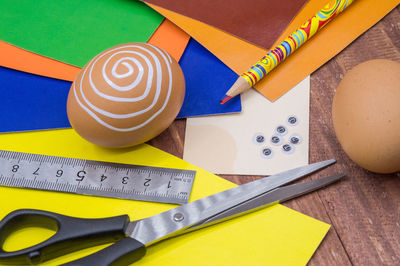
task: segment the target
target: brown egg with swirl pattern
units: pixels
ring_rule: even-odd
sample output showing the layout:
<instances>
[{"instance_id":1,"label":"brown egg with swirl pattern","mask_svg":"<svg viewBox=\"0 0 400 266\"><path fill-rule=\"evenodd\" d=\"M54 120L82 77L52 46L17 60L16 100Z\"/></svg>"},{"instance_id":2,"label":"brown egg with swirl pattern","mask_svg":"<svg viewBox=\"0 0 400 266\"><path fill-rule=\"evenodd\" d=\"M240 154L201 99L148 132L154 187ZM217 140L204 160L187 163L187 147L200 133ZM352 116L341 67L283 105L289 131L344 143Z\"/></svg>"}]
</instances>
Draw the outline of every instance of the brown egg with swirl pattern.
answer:
<instances>
[{"instance_id":1,"label":"brown egg with swirl pattern","mask_svg":"<svg viewBox=\"0 0 400 266\"><path fill-rule=\"evenodd\" d=\"M183 73L178 63L166 51L152 45L144 43L129 43L113 47L97 55L80 71L72 85L68 96L67 107L68 118L72 126L80 136L89 141L98 145L108 147L124 147L136 145L147 141L155 137L168 127L176 117L183 103L185 92L185 85Z\"/></svg>"}]
</instances>

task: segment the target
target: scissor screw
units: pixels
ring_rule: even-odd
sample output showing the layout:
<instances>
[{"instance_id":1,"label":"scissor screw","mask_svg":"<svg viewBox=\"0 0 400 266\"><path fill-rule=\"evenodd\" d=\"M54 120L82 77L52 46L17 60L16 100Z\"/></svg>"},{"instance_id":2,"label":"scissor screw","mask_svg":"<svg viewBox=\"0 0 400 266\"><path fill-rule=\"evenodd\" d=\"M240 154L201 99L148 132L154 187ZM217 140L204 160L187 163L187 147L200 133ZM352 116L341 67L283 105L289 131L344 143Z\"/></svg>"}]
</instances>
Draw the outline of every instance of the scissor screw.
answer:
<instances>
[{"instance_id":1,"label":"scissor screw","mask_svg":"<svg viewBox=\"0 0 400 266\"><path fill-rule=\"evenodd\" d=\"M181 213L176 213L173 215L173 219L175 222L179 222L183 220L184 219L184 215Z\"/></svg>"}]
</instances>

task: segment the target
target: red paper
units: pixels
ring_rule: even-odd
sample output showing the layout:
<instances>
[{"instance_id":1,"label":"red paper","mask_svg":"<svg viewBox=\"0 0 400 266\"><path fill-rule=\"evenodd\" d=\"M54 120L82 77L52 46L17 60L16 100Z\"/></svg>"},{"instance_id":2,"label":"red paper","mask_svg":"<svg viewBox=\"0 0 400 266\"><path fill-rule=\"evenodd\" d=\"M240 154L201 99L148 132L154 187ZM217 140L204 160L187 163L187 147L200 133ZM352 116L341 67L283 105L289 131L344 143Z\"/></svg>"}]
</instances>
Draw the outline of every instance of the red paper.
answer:
<instances>
[{"instance_id":1,"label":"red paper","mask_svg":"<svg viewBox=\"0 0 400 266\"><path fill-rule=\"evenodd\" d=\"M146 0L144 1L167 9L213 26L252 43L265 48L270 48L283 31L284 31L291 21L304 5L307 0L245 0L200 0Z\"/></svg>"}]
</instances>

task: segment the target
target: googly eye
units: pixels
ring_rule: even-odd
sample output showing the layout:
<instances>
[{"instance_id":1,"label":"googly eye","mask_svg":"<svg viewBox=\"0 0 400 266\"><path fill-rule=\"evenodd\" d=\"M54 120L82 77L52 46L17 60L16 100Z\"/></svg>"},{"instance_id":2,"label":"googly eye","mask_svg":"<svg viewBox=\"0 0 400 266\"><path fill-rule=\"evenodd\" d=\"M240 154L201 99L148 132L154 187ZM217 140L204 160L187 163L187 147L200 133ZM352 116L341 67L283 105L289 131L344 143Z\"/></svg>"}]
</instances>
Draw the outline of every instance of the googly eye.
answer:
<instances>
[{"instance_id":1,"label":"googly eye","mask_svg":"<svg viewBox=\"0 0 400 266\"><path fill-rule=\"evenodd\" d=\"M301 143L302 139L299 135L291 135L289 139L290 143L296 145Z\"/></svg>"},{"instance_id":2,"label":"googly eye","mask_svg":"<svg viewBox=\"0 0 400 266\"><path fill-rule=\"evenodd\" d=\"M270 140L272 144L277 146L281 144L282 142L282 141L281 137L277 136L278 135L273 135L270 139Z\"/></svg>"},{"instance_id":3,"label":"googly eye","mask_svg":"<svg viewBox=\"0 0 400 266\"><path fill-rule=\"evenodd\" d=\"M253 137L253 141L254 143L259 145L260 144L264 143L266 139L265 139L264 135L260 134L262 133L258 133Z\"/></svg>"},{"instance_id":4,"label":"googly eye","mask_svg":"<svg viewBox=\"0 0 400 266\"><path fill-rule=\"evenodd\" d=\"M299 121L297 117L295 116L289 116L286 121L288 125L293 126L297 125Z\"/></svg>"},{"instance_id":5,"label":"googly eye","mask_svg":"<svg viewBox=\"0 0 400 266\"><path fill-rule=\"evenodd\" d=\"M276 133L277 134L281 136L283 136L287 134L287 130L286 127L282 126L278 126L275 131Z\"/></svg>"},{"instance_id":6,"label":"googly eye","mask_svg":"<svg viewBox=\"0 0 400 266\"><path fill-rule=\"evenodd\" d=\"M294 147L293 145L289 144L286 144L282 145L282 150L285 154L289 154L293 153L295 148Z\"/></svg>"},{"instance_id":7,"label":"googly eye","mask_svg":"<svg viewBox=\"0 0 400 266\"><path fill-rule=\"evenodd\" d=\"M267 148L263 148L261 152L262 157L267 158L271 158L273 155L273 150L271 148L265 147Z\"/></svg>"}]
</instances>

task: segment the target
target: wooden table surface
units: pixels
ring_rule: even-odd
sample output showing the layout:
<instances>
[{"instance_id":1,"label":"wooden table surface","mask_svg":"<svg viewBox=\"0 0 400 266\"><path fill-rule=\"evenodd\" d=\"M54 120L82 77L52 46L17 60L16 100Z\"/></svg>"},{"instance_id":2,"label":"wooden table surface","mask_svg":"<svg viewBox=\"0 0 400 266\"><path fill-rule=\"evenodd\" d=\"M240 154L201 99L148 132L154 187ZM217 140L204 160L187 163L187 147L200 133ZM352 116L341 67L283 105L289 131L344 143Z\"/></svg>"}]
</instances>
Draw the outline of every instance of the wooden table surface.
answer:
<instances>
[{"instance_id":1,"label":"wooden table surface","mask_svg":"<svg viewBox=\"0 0 400 266\"><path fill-rule=\"evenodd\" d=\"M331 228L326 237L310 261L309 265L400 265L400 173L388 175L374 174L361 168L351 161L343 151L335 136L332 123L331 112L331 107L335 89L345 73L356 65L367 60L382 58L394 60L400 62L400 5L340 53L311 75L310 132L310 163L333 158L338 161L335 165L325 170L320 174L315 174L309 178L313 179L327 175L342 172L348 174L346 179L325 189L313 193L290 201L284 204L293 209L330 224ZM186 120L176 120L165 132L148 143L156 147L182 158ZM246 176L220 175L237 184L242 184L260 178L260 176Z\"/></svg>"}]
</instances>

